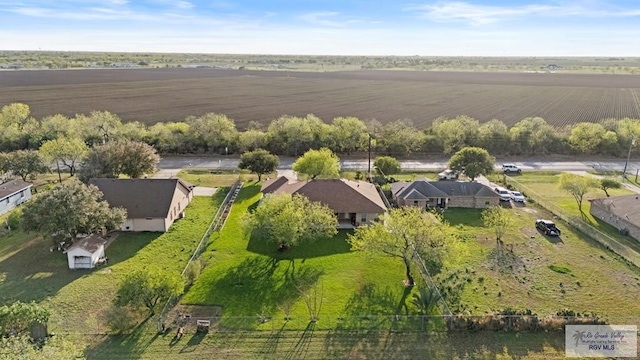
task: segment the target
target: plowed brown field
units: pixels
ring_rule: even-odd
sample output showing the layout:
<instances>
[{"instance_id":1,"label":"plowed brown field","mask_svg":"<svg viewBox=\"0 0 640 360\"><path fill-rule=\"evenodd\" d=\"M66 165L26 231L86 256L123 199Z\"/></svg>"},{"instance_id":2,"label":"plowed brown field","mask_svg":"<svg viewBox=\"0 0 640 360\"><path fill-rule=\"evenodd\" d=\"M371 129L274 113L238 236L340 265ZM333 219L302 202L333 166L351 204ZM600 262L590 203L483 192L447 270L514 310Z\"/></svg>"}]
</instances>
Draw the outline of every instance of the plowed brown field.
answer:
<instances>
[{"instance_id":1,"label":"plowed brown field","mask_svg":"<svg viewBox=\"0 0 640 360\"><path fill-rule=\"evenodd\" d=\"M59 112L69 116L94 110L106 110L117 114L125 121L137 120L149 124L162 121L180 121L191 115L199 115L209 112L223 113L235 120L240 129L253 119L265 123L284 114L303 116L311 112L327 121L338 116L355 116L362 119L376 119L384 123L403 118L411 119L419 128L426 128L435 118L468 115L483 121L497 118L510 125L526 117L539 116L558 127L584 121L594 122L604 118L640 117L640 75L598 75L539 73L408 72L400 71L305 72L258 71L172 68L174 69L19 71L0 71L0 105L16 102L28 103L36 119Z\"/></svg>"}]
</instances>

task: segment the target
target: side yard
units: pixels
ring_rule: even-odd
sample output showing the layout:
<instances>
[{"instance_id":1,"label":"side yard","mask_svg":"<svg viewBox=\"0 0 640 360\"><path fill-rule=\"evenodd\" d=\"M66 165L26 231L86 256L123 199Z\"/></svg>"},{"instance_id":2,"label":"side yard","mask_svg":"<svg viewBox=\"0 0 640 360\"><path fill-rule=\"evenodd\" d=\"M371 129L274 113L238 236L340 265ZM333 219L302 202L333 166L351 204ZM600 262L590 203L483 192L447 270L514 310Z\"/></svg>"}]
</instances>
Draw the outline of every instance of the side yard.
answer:
<instances>
[{"instance_id":1,"label":"side yard","mask_svg":"<svg viewBox=\"0 0 640 360\"><path fill-rule=\"evenodd\" d=\"M109 307L120 280L124 274L150 266L157 266L170 271L181 272L200 238L206 229L224 194L220 193L211 198L205 197L196 197L188 208L188 217L179 221L166 233L121 233L106 251L109 261L109 265L92 271L68 270L66 256L60 252L49 252L50 242L32 234L15 231L11 235L0 238L0 301L5 302L16 300L44 302L53 312L49 326L52 332L89 334L106 333L102 313Z\"/></svg>"}]
</instances>

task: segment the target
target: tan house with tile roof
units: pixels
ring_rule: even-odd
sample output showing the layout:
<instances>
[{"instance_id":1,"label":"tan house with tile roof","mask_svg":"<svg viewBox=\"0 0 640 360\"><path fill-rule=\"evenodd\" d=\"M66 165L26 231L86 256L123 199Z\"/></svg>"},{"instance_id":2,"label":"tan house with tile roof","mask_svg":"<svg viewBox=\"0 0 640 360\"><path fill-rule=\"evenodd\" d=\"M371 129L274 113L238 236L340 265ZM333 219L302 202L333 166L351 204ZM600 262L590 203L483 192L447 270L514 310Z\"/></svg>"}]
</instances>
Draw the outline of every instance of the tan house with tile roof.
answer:
<instances>
[{"instance_id":1,"label":"tan house with tile roof","mask_svg":"<svg viewBox=\"0 0 640 360\"><path fill-rule=\"evenodd\" d=\"M98 187L103 194L103 198L113 207L121 207L127 210L127 218L120 230L125 231L141 231L166 232L175 221L185 215L184 210L193 198L193 190L194 186L180 179L175 178L169 179L123 179L102 178L98 179L91 179L89 183Z\"/></svg>"},{"instance_id":2,"label":"tan house with tile roof","mask_svg":"<svg viewBox=\"0 0 640 360\"><path fill-rule=\"evenodd\" d=\"M342 179L315 179L304 181L290 180L282 175L281 177L264 181L261 190L263 194L278 194L282 193L303 195L311 201L323 203L333 210L338 219L340 228L348 228L368 224L377 219L386 212L387 206L376 187L372 183Z\"/></svg>"},{"instance_id":3,"label":"tan house with tile roof","mask_svg":"<svg viewBox=\"0 0 640 360\"><path fill-rule=\"evenodd\" d=\"M591 215L618 229L622 233L626 233L640 242L640 195L634 194L635 195L617 196L590 200L591 205L590 210Z\"/></svg>"}]
</instances>

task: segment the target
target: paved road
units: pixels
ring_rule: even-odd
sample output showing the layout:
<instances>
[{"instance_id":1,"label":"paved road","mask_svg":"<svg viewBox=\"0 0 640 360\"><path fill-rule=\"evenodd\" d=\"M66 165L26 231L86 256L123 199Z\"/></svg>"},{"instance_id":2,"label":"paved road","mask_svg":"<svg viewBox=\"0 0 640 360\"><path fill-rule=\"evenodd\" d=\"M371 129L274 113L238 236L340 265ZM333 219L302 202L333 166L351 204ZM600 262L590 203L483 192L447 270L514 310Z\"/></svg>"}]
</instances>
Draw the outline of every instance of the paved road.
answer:
<instances>
[{"instance_id":1,"label":"paved road","mask_svg":"<svg viewBox=\"0 0 640 360\"><path fill-rule=\"evenodd\" d=\"M614 171L623 171L625 160L569 161L546 161L542 159L515 161L511 160L505 161L498 159L497 163L507 162L514 163L524 170L586 171L591 170ZM175 175L181 169L193 168L230 170L236 169L239 161L237 157L223 157L163 157L157 167L163 172ZM403 170L441 170L447 167L447 160L432 161L400 160ZM367 158L356 160L341 160L342 168L350 170L367 170L368 166ZM295 158L291 157L281 157L279 169L287 170L291 168ZM627 169L628 173L635 173L640 167L640 161L634 160L629 163Z\"/></svg>"}]
</instances>

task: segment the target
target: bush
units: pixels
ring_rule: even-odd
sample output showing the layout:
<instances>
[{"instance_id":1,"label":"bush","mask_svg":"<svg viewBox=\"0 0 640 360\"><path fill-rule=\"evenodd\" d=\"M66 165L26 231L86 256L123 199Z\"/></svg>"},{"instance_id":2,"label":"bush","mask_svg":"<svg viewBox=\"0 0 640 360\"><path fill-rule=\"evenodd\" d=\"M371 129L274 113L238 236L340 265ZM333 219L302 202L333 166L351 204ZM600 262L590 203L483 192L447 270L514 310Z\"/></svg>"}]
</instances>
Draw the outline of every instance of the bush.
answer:
<instances>
[{"instance_id":1,"label":"bush","mask_svg":"<svg viewBox=\"0 0 640 360\"><path fill-rule=\"evenodd\" d=\"M105 317L107 325L112 333L116 334L120 334L125 333L133 328L136 324L136 319L137 317L133 310L129 307L117 307L113 306L106 311Z\"/></svg>"},{"instance_id":2,"label":"bush","mask_svg":"<svg viewBox=\"0 0 640 360\"><path fill-rule=\"evenodd\" d=\"M185 272L185 282L186 286L191 286L195 281L201 273L202 270L206 265L203 259L199 258L189 263Z\"/></svg>"},{"instance_id":3,"label":"bush","mask_svg":"<svg viewBox=\"0 0 640 360\"><path fill-rule=\"evenodd\" d=\"M4 225L6 229L11 230L16 230L20 228L21 222L21 211L19 210L15 210L9 214Z\"/></svg>"}]
</instances>

